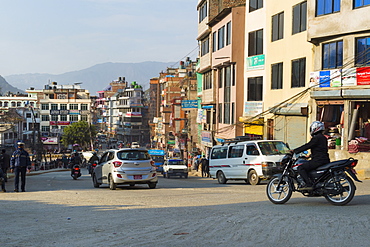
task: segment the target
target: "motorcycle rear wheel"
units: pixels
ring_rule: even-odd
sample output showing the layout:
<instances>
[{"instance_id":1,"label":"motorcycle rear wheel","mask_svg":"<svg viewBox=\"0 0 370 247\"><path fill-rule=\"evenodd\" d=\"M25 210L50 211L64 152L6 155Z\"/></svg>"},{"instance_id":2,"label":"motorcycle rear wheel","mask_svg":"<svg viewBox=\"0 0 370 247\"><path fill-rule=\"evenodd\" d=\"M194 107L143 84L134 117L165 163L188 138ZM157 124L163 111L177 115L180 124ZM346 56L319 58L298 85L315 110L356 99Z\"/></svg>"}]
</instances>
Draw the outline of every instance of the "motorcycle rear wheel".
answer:
<instances>
[{"instance_id":1,"label":"motorcycle rear wheel","mask_svg":"<svg viewBox=\"0 0 370 247\"><path fill-rule=\"evenodd\" d=\"M276 177L273 177L268 183L266 190L267 196L270 201L275 204L283 204L287 202L291 197L292 195L292 191L288 177L283 177L283 178L279 187L279 190L277 190L280 178Z\"/></svg>"},{"instance_id":2,"label":"motorcycle rear wheel","mask_svg":"<svg viewBox=\"0 0 370 247\"><path fill-rule=\"evenodd\" d=\"M325 195L326 200L334 205L341 206L345 205L350 202L353 198L355 194L355 187L354 183L351 178L347 177L349 176L345 176L340 178L339 185L342 187L337 189L341 190L342 190L342 192L338 194L329 194ZM338 188L335 186L339 183L333 183L333 178L329 178L325 183L325 187L332 186L335 188Z\"/></svg>"}]
</instances>

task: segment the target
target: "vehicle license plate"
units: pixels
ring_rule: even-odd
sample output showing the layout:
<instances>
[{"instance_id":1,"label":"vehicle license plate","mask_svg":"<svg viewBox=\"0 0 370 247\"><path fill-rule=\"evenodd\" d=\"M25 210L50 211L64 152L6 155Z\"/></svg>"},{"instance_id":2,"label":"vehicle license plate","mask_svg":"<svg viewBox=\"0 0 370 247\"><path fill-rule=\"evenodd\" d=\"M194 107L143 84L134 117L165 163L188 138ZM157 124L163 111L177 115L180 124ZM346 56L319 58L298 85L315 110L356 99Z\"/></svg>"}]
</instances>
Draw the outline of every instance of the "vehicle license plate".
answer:
<instances>
[{"instance_id":1,"label":"vehicle license plate","mask_svg":"<svg viewBox=\"0 0 370 247\"><path fill-rule=\"evenodd\" d=\"M142 179L142 175L134 175L134 179Z\"/></svg>"}]
</instances>

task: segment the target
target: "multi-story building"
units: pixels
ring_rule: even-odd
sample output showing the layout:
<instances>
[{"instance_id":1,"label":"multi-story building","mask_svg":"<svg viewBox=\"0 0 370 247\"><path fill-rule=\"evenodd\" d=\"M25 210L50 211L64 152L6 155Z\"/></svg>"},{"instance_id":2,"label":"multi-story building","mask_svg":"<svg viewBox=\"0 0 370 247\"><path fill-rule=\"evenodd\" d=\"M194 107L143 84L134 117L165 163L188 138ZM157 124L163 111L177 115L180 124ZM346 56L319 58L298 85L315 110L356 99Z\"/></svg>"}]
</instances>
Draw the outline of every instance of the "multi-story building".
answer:
<instances>
[{"instance_id":1,"label":"multi-story building","mask_svg":"<svg viewBox=\"0 0 370 247\"><path fill-rule=\"evenodd\" d=\"M74 122L83 121L91 122L91 116L90 112L91 102L90 95L87 89L82 89L78 82L73 85L58 85L55 81L50 85L45 85L44 89L37 90L33 88L25 90L28 94L37 96L38 105L40 106L40 129L42 136L55 136L63 132L63 129Z\"/></svg>"}]
</instances>

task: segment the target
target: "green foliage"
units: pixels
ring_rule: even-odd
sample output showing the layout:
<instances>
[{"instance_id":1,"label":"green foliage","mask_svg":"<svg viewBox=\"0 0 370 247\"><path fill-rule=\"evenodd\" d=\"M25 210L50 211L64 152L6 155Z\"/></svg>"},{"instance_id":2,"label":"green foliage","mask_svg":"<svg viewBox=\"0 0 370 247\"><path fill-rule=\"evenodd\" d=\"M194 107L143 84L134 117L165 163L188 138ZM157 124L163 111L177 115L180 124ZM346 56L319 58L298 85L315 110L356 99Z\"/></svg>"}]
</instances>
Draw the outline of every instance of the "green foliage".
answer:
<instances>
[{"instance_id":1,"label":"green foliage","mask_svg":"<svg viewBox=\"0 0 370 247\"><path fill-rule=\"evenodd\" d=\"M72 124L68 126L64 129L61 141L64 146L68 146L70 144L78 144L83 147L85 147L89 146L91 142L94 138L95 137L97 132L94 126L91 125L85 121L80 121Z\"/></svg>"}]
</instances>

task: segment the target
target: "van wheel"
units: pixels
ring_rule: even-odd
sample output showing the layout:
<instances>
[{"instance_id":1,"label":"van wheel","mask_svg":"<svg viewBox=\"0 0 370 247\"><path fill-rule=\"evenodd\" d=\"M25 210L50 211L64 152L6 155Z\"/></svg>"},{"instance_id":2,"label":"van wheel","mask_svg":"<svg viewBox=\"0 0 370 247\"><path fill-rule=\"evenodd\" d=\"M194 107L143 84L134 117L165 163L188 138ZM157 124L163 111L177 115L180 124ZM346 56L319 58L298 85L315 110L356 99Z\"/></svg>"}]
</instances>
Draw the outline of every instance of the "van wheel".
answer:
<instances>
[{"instance_id":1,"label":"van wheel","mask_svg":"<svg viewBox=\"0 0 370 247\"><path fill-rule=\"evenodd\" d=\"M248 174L248 180L251 185L255 185L259 184L260 180L260 179L255 170L251 170Z\"/></svg>"},{"instance_id":2,"label":"van wheel","mask_svg":"<svg viewBox=\"0 0 370 247\"><path fill-rule=\"evenodd\" d=\"M220 170L217 174L217 177L218 183L223 184L224 184L228 181L227 180L223 172L221 171Z\"/></svg>"}]
</instances>

